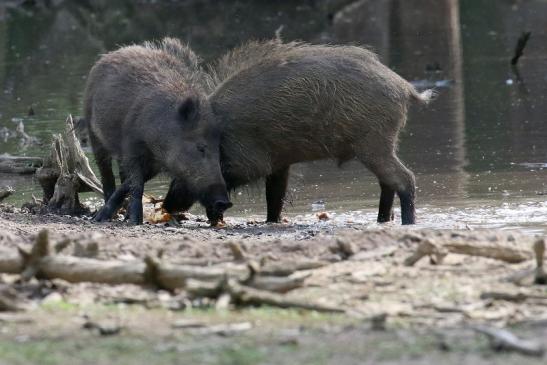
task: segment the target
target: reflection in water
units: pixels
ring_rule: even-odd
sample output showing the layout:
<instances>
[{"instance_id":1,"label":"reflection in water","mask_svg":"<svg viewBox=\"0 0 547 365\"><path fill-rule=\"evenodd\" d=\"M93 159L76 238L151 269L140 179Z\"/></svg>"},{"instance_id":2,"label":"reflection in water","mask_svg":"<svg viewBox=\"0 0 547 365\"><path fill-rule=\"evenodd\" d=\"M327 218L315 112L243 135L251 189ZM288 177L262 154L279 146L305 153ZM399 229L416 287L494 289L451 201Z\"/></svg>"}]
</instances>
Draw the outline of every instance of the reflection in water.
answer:
<instances>
[{"instance_id":1,"label":"reflection in water","mask_svg":"<svg viewBox=\"0 0 547 365\"><path fill-rule=\"evenodd\" d=\"M66 113L81 114L81 98L87 72L99 54L125 44L170 35L185 39L207 61L212 61L228 49L248 39L271 38L279 29L284 40L368 44L376 50L383 61L407 79L425 83L440 80L454 80L449 87L440 89L439 98L429 108L412 108L406 129L401 137L401 156L417 175L420 206L424 215L447 207L482 206L500 207L505 203L525 200L542 201L545 177L542 163L547 163L547 127L545 123L547 86L545 68L547 49L547 2L538 0L523 2L506 2L483 0L317 0L262 2L252 1L161 1L150 2L87 0L73 1L41 2L35 7L11 9L8 1L0 4L0 128L16 129L16 120L23 119L28 133L49 144L51 133L61 131ZM297 165L292 168L288 214L310 212L312 201L325 200L327 210L376 210L379 190L375 178L355 161L340 169L332 163L324 161ZM264 213L262 186L256 185L235 194L236 205L231 214ZM508 65L517 37L526 29L533 32L520 68L523 83L518 83ZM31 146L22 151L16 138L0 143L0 153L44 155L45 146ZM16 179L20 194L12 198L11 202L25 200L36 187L32 181ZM158 193L165 193L167 179L158 179L147 187ZM26 116L31 105L37 115ZM0 184L13 183L3 176ZM435 224L424 216L424 222Z\"/></svg>"}]
</instances>

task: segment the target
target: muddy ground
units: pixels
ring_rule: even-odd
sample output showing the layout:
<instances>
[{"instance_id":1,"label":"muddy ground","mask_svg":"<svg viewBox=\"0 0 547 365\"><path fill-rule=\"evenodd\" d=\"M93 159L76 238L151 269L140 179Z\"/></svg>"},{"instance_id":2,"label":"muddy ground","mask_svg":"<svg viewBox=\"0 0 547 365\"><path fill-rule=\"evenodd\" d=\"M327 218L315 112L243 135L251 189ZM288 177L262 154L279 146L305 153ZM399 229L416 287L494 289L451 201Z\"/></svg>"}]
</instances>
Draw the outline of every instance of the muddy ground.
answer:
<instances>
[{"instance_id":1,"label":"muddy ground","mask_svg":"<svg viewBox=\"0 0 547 365\"><path fill-rule=\"evenodd\" d=\"M500 350L472 328L477 325L508 328L522 338L547 346L547 286L533 284L530 276L517 284L507 280L536 267L530 248L536 238L513 231L403 229L399 224L332 224L327 220L290 221L271 225L239 218L228 219L226 228L210 228L201 216L192 216L179 227L147 224L136 228L121 222L96 224L82 218L31 215L5 206L0 214L0 249L9 251L32 245L39 230L49 229L51 246L57 246L61 254L131 262L161 252L163 260L175 263L196 262L211 263L234 260L229 242L236 242L244 249L247 259L262 262L320 260L330 263L320 268L298 272L294 275L308 275L302 287L290 291L286 296L345 309L345 314L328 314L302 310L267 307L232 307L216 311L214 301L188 298L183 290L172 292L128 285L112 286L88 283L71 284L58 279L19 283L17 275L0 274L0 285L20 302L22 312L0 312L0 364L110 364L181 363L218 364L413 364L448 363L491 364L544 363L545 358ZM515 264L487 258L449 253L441 263L427 256L413 266L405 266L404 261L426 240L440 244L455 242L482 243L514 247L530 253L530 260ZM340 249L340 241L353 247L351 255Z\"/></svg>"}]
</instances>

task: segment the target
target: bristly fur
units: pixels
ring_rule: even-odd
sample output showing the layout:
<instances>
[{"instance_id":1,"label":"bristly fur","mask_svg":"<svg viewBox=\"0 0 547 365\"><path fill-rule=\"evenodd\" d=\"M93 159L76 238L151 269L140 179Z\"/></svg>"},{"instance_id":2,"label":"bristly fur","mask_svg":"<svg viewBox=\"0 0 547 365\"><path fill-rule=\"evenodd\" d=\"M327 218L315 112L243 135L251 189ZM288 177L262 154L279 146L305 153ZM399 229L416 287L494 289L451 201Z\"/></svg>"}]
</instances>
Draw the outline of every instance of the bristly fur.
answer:
<instances>
[{"instance_id":1,"label":"bristly fur","mask_svg":"<svg viewBox=\"0 0 547 365\"><path fill-rule=\"evenodd\" d=\"M215 87L234 75L248 68L269 62L273 59L278 59L289 56L294 51L322 52L326 49L334 51L346 52L351 50L365 54L372 59L378 61L378 56L373 52L363 47L334 45L317 45L296 41L285 43L278 39L262 41L250 41L232 50L222 57L217 61L209 66L208 71L212 76Z\"/></svg>"},{"instance_id":2,"label":"bristly fur","mask_svg":"<svg viewBox=\"0 0 547 365\"><path fill-rule=\"evenodd\" d=\"M203 87L206 93L210 93L214 88L213 80L211 76L202 66L202 60L188 45L183 43L177 38L166 37L159 41L148 41L143 43L143 47L150 49L163 51L172 55L184 64L188 69L188 77L197 82Z\"/></svg>"}]
</instances>

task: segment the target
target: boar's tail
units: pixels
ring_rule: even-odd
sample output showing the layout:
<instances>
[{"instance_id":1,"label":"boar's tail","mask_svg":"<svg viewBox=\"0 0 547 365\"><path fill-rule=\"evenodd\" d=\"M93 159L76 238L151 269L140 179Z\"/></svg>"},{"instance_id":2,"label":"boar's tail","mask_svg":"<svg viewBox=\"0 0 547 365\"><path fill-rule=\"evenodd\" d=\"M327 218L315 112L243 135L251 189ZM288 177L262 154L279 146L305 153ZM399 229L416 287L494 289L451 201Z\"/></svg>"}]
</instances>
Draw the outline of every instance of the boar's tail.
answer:
<instances>
[{"instance_id":1,"label":"boar's tail","mask_svg":"<svg viewBox=\"0 0 547 365\"><path fill-rule=\"evenodd\" d=\"M428 89L420 93L413 88L411 92L411 97L415 100L419 102L421 104L426 105L436 98L437 94L437 92L433 89Z\"/></svg>"}]
</instances>

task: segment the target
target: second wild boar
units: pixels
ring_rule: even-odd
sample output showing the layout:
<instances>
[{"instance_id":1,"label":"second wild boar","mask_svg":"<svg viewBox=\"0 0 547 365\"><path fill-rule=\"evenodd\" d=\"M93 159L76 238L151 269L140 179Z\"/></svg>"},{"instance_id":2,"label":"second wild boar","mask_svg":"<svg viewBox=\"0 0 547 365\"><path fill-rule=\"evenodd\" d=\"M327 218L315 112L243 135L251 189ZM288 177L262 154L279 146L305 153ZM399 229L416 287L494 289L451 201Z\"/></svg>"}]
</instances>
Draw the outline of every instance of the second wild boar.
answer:
<instances>
[{"instance_id":1,"label":"second wild boar","mask_svg":"<svg viewBox=\"0 0 547 365\"><path fill-rule=\"evenodd\" d=\"M395 192L400 199L402 224L415 224L415 177L396 155L399 132L406 122L408 107L414 101L425 105L434 93L430 90L420 93L408 82L380 62L374 53L364 48L353 46L334 46L269 41L248 43L228 53L215 64L212 73L216 87L209 98L214 112L224 123L221 145L221 166L229 190L265 177L268 222L279 222L287 186L290 165L300 162L332 158L341 162L356 158L378 177L381 190L378 223L393 220L393 204ZM185 182L174 180L163 204L167 210L187 209L192 203L190 194L185 193Z\"/></svg>"},{"instance_id":2,"label":"second wild boar","mask_svg":"<svg viewBox=\"0 0 547 365\"><path fill-rule=\"evenodd\" d=\"M124 47L102 56L90 71L85 94L85 121L88 127L90 141L101 175L104 193L105 205L95 217L96 221L110 220L129 193L130 199L128 214L130 221L135 224L141 224L143 220L142 203L144 183L162 171L185 184L187 197L202 202L213 222L231 205L221 172L219 158L220 127L198 78L198 70L189 73L189 68L197 67L198 62L191 50L175 39L167 38L160 42ZM122 183L116 190L111 159L118 159Z\"/></svg>"}]
</instances>

